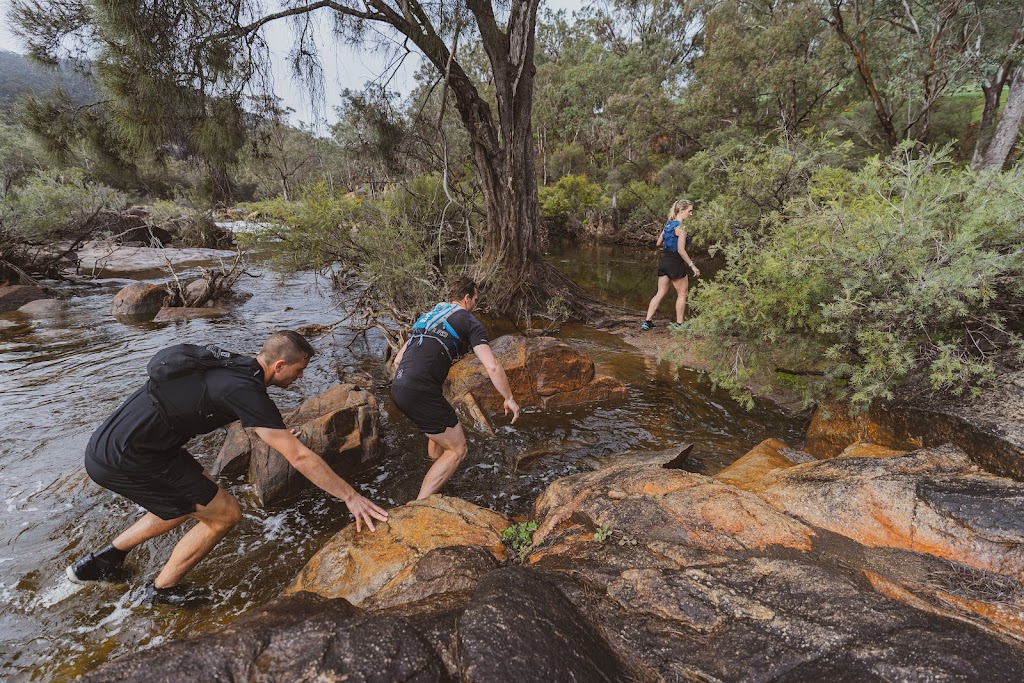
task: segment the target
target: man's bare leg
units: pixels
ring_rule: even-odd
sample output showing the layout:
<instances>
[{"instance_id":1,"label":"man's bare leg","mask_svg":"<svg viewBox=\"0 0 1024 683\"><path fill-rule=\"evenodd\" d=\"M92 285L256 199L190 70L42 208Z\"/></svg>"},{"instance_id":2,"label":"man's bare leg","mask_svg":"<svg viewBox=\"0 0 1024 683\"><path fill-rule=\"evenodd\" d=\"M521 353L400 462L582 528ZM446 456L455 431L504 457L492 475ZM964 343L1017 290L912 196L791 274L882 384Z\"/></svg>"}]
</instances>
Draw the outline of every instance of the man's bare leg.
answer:
<instances>
[{"instance_id":1,"label":"man's bare leg","mask_svg":"<svg viewBox=\"0 0 1024 683\"><path fill-rule=\"evenodd\" d=\"M154 582L154 586L159 589L168 588L177 585L185 575L209 553L215 546L241 519L241 513L237 500L221 488L208 505L197 505L196 512L188 516L197 520L197 524L185 534L175 547L169 559Z\"/></svg>"},{"instance_id":2,"label":"man's bare leg","mask_svg":"<svg viewBox=\"0 0 1024 683\"><path fill-rule=\"evenodd\" d=\"M428 453L434 461L423 480L417 500L421 500L439 491L452 475L464 458L468 450L466 443L466 439L461 423L438 434L426 434L429 441L428 448ZM439 450L441 455L434 456Z\"/></svg>"},{"instance_id":3,"label":"man's bare leg","mask_svg":"<svg viewBox=\"0 0 1024 683\"><path fill-rule=\"evenodd\" d=\"M112 545L119 550L128 551L147 541L170 531L184 523L189 517L188 515L170 520L164 520L152 513L147 512L144 516L120 534L113 540Z\"/></svg>"}]
</instances>

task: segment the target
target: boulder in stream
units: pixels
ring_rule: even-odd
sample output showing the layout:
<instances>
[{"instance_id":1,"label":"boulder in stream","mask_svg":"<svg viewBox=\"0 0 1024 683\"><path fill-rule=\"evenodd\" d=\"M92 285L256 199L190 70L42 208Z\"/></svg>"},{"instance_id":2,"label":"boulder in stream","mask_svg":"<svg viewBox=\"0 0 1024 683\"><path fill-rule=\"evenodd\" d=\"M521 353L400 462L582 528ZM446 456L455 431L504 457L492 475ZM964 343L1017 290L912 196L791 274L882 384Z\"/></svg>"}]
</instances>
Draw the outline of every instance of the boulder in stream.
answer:
<instances>
[{"instance_id":1,"label":"boulder in stream","mask_svg":"<svg viewBox=\"0 0 1024 683\"><path fill-rule=\"evenodd\" d=\"M381 454L379 409L375 396L355 385L334 385L319 395L306 400L296 408L283 414L285 426L299 429L301 441L323 457L334 470L346 476ZM261 503L266 506L282 501L311 486L307 479L297 471L276 451L263 442L252 429L244 429L236 422L228 426L224 444L210 469L215 474L234 477L246 471Z\"/></svg>"},{"instance_id":2,"label":"boulder in stream","mask_svg":"<svg viewBox=\"0 0 1024 683\"><path fill-rule=\"evenodd\" d=\"M162 286L145 282L134 282L120 290L113 298L111 313L115 318L125 321L150 321L162 308L167 297L167 292Z\"/></svg>"},{"instance_id":3,"label":"boulder in stream","mask_svg":"<svg viewBox=\"0 0 1024 683\"><path fill-rule=\"evenodd\" d=\"M592 360L565 342L549 337L524 337L505 334L491 344L492 351L505 370L514 396L521 407L559 407L606 400L622 400L628 393L623 383L611 377L597 374ZM492 417L503 413L503 399L493 386L481 362L471 355L452 367L444 387L445 395L455 408L464 413L479 430L494 434Z\"/></svg>"},{"instance_id":4,"label":"boulder in stream","mask_svg":"<svg viewBox=\"0 0 1024 683\"><path fill-rule=\"evenodd\" d=\"M221 317L229 314L229 310L219 307L214 307L210 306L206 307L171 307L165 306L160 308L152 321L156 323L172 322L197 318L208 318Z\"/></svg>"}]
</instances>

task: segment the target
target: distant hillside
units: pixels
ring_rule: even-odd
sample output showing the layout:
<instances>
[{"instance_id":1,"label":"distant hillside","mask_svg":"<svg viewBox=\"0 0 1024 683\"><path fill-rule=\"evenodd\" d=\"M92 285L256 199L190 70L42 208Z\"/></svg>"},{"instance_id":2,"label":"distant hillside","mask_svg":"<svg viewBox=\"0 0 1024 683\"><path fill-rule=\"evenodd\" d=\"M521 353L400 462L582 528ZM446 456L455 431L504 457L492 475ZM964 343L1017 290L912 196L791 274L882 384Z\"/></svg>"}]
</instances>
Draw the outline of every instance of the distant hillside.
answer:
<instances>
[{"instance_id":1,"label":"distant hillside","mask_svg":"<svg viewBox=\"0 0 1024 683\"><path fill-rule=\"evenodd\" d=\"M10 112L14 107L19 97L29 94L44 96L52 93L59 85L69 94L74 102L81 104L92 102L96 99L95 89L90 80L81 73L75 70L72 64L66 63L54 68L47 67L31 61L23 55L6 51L0 51L0 112Z\"/></svg>"}]
</instances>

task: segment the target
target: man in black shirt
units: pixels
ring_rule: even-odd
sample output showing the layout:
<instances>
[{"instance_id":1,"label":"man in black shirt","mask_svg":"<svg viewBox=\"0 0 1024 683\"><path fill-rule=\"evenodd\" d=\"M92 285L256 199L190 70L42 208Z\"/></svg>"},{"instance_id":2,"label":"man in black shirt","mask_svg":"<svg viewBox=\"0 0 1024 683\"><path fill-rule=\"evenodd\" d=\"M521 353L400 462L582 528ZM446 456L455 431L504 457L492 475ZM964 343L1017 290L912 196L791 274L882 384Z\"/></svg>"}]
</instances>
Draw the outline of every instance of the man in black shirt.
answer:
<instances>
[{"instance_id":1,"label":"man in black shirt","mask_svg":"<svg viewBox=\"0 0 1024 683\"><path fill-rule=\"evenodd\" d=\"M272 333L255 358L237 359L231 366L190 373L161 385L159 391L148 384L137 391L93 433L86 450L85 465L89 475L96 483L134 501L149 511L102 550L88 554L67 568L68 577L77 583L123 577L122 563L129 550L180 525L190 518L198 521L176 545L166 565L146 591L152 601L174 602L175 592L170 590L242 519L237 499L216 484L207 471L183 448L191 438L238 419L243 427L251 427L261 439L284 456L292 466L320 488L345 502L361 531L363 522L374 531L373 519L386 520L388 513L358 493L326 464L320 456L304 446L285 426L279 410L267 394L266 386L287 387L302 375L314 351L307 341L294 331Z\"/></svg>"},{"instance_id":2,"label":"man in black shirt","mask_svg":"<svg viewBox=\"0 0 1024 683\"><path fill-rule=\"evenodd\" d=\"M513 414L512 423L518 419L520 408L514 399L505 372L489 347L486 331L472 313L479 299L478 287L470 277L460 275L449 286L450 302L438 304L434 309L420 317L413 326L412 334L395 359L396 370L391 389L392 398L396 406L413 421L428 439L428 457L434 461L424 478L417 499L423 499L440 490L452 475L467 453L466 436L455 412L443 395L442 388L451 366L471 349L483 365L495 387L504 399L504 412Z\"/></svg>"}]
</instances>

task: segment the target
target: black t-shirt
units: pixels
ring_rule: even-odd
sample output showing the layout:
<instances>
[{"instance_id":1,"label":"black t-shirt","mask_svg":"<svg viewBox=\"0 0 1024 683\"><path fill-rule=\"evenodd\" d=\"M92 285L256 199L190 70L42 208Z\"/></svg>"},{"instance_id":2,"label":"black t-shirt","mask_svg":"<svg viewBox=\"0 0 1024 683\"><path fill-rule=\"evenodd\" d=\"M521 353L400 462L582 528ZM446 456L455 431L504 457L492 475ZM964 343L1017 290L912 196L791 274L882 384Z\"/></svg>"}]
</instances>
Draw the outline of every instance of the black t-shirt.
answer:
<instances>
[{"instance_id":1,"label":"black t-shirt","mask_svg":"<svg viewBox=\"0 0 1024 683\"><path fill-rule=\"evenodd\" d=\"M92 458L109 467L145 470L159 468L167 452L178 449L198 434L207 432L239 419L243 427L285 428L280 411L269 396L263 383L263 370L253 358L251 366L240 368L216 368L205 371L205 399L202 394L204 382L195 377L186 379L174 395L183 405L196 406L196 413L201 404L210 410L202 421L201 431L184 429L180 426L171 426L162 414L146 385L133 394L92 434L87 450Z\"/></svg>"},{"instance_id":2,"label":"black t-shirt","mask_svg":"<svg viewBox=\"0 0 1024 683\"><path fill-rule=\"evenodd\" d=\"M393 384L424 391L440 391L453 363L443 343L428 336L421 338L413 336L407 344L402 360L396 372ZM469 312L461 308L448 316L447 321L459 336L455 342L460 356L470 352L476 346L488 343L488 335L481 323Z\"/></svg>"}]
</instances>

